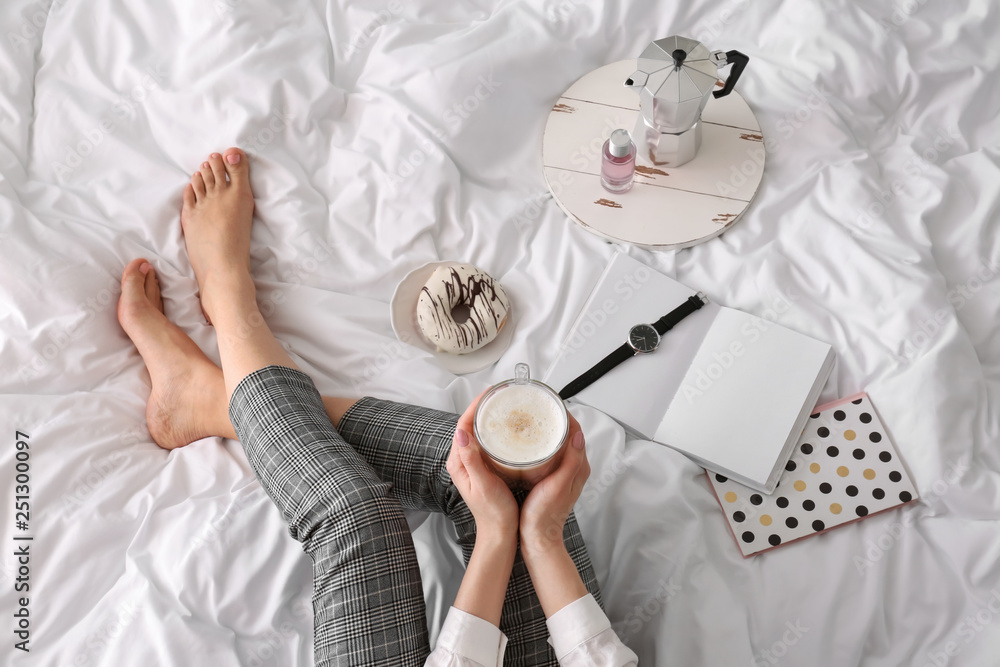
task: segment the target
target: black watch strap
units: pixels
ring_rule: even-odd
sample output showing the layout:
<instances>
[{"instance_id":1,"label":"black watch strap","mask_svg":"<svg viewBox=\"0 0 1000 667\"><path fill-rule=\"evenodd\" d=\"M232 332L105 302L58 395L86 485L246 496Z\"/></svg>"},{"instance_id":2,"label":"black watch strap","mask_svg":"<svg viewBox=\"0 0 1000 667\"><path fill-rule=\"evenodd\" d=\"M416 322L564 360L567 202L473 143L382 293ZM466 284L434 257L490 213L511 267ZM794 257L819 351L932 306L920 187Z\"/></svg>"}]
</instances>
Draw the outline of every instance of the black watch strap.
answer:
<instances>
[{"instance_id":1,"label":"black watch strap","mask_svg":"<svg viewBox=\"0 0 1000 667\"><path fill-rule=\"evenodd\" d=\"M627 359L635 355L635 351L627 341L594 366L571 382L559 392L559 396L565 401L581 391ZM661 337L687 316L698 310L707 303L707 299L699 292L658 320L652 325Z\"/></svg>"},{"instance_id":2,"label":"black watch strap","mask_svg":"<svg viewBox=\"0 0 1000 667\"><path fill-rule=\"evenodd\" d=\"M635 351L626 341L594 366L571 382L558 393L561 399L566 400L578 393L627 359L635 355Z\"/></svg>"},{"instance_id":3,"label":"black watch strap","mask_svg":"<svg viewBox=\"0 0 1000 667\"><path fill-rule=\"evenodd\" d=\"M660 336L664 335L678 323L686 317L701 308L705 303L700 292L688 298L685 302L652 324L654 328Z\"/></svg>"}]
</instances>

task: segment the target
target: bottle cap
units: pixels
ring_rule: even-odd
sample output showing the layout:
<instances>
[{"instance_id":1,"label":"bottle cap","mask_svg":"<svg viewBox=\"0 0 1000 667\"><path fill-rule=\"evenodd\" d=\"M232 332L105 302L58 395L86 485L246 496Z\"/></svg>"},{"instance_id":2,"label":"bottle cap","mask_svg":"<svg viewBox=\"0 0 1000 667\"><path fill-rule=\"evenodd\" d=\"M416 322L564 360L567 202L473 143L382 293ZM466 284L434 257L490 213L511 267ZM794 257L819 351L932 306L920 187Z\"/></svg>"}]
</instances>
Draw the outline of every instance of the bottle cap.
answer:
<instances>
[{"instance_id":1,"label":"bottle cap","mask_svg":"<svg viewBox=\"0 0 1000 667\"><path fill-rule=\"evenodd\" d=\"M616 129L611 133L609 151L614 157L623 157L628 156L631 151L631 140L628 131L624 129Z\"/></svg>"}]
</instances>

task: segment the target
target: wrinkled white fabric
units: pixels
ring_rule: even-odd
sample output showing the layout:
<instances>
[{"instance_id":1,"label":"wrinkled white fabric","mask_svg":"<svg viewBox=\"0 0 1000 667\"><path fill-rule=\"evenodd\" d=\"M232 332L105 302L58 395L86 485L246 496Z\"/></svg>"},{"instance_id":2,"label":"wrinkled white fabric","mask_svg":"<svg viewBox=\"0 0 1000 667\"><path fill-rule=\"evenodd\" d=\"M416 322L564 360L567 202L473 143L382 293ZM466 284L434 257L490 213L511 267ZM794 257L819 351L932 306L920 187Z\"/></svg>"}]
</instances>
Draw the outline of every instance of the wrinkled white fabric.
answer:
<instances>
[{"instance_id":1,"label":"wrinkled white fabric","mask_svg":"<svg viewBox=\"0 0 1000 667\"><path fill-rule=\"evenodd\" d=\"M209 152L239 143L253 154L252 183L257 199L252 258L261 306L273 330L325 394L370 394L460 412L487 384L511 377L514 363L526 360L538 377L546 370L614 249L569 221L546 192L539 147L547 114L564 89L595 66L636 56L651 39L680 33L751 56L738 89L756 113L768 143L761 190L744 217L720 238L681 252L627 252L726 306L747 310L834 345L839 361L822 401L867 390L921 493L922 501L743 561L700 468L669 449L629 439L613 421L590 409L572 408L586 431L592 474L577 509L613 628L645 665L990 665L1000 653L1000 618L992 602L1000 589L1000 335L1000 228L1000 71L1000 8L988 0L684 2L564 0L483 3L212 0L204 3L43 0L6 0L0 6L0 493L3 503L0 609L14 610L12 437L18 429L32 437L32 653L2 653L11 665L311 665L311 566L252 475L238 443L207 440L169 454L154 447L143 425L149 381L140 358L114 319L120 272L129 259L145 255L160 271L167 314L215 360L214 332L202 319L178 221L183 185ZM392 335L388 305L397 282L416 266L439 259L469 260L501 280L513 303L514 341L496 366L458 378ZM416 531L433 637L443 622L463 571L443 518L432 517Z\"/></svg>"}]
</instances>

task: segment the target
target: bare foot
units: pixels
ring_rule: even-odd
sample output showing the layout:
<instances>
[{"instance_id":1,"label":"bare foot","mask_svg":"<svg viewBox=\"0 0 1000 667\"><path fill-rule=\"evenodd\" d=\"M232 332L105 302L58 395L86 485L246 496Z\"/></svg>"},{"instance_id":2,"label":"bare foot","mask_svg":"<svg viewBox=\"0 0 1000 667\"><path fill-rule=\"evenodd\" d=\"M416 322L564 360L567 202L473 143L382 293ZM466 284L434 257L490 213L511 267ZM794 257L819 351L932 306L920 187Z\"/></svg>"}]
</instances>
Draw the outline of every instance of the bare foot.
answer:
<instances>
[{"instance_id":1,"label":"bare foot","mask_svg":"<svg viewBox=\"0 0 1000 667\"><path fill-rule=\"evenodd\" d=\"M173 449L210 436L235 437L228 415L224 382L222 371L209 359L191 339L164 315L158 282L154 270L144 258L132 261L124 270L122 280L122 294L118 306L118 319L145 362L152 381L152 389L147 405L146 416L150 433L157 444L166 449Z\"/></svg>"},{"instance_id":2,"label":"bare foot","mask_svg":"<svg viewBox=\"0 0 1000 667\"><path fill-rule=\"evenodd\" d=\"M213 153L184 189L181 222L189 257L201 290L202 309L211 323L213 290L211 286L217 276L221 276L224 281L249 279L250 237L254 203L249 181L249 166L247 156L239 148L229 148L223 154Z\"/></svg>"}]
</instances>

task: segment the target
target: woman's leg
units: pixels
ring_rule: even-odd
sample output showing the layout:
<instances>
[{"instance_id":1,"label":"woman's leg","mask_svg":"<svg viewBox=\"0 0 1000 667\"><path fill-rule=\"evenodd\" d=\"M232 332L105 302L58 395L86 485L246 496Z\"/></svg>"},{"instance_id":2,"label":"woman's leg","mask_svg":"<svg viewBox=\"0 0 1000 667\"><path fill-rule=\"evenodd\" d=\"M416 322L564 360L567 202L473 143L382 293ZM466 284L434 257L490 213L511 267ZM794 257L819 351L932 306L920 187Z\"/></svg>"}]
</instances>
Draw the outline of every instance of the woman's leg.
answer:
<instances>
[{"instance_id":1,"label":"woman's leg","mask_svg":"<svg viewBox=\"0 0 1000 667\"><path fill-rule=\"evenodd\" d=\"M390 487L332 427L320 395L309 377L297 370L260 315L249 270L249 248L253 206L246 155L232 148L223 156L214 154L185 190L182 223L190 260L199 283L203 309L217 331L230 418L259 480L314 563L315 664L420 664L429 652L424 601L413 543L399 502L389 493Z\"/></svg>"}]
</instances>

